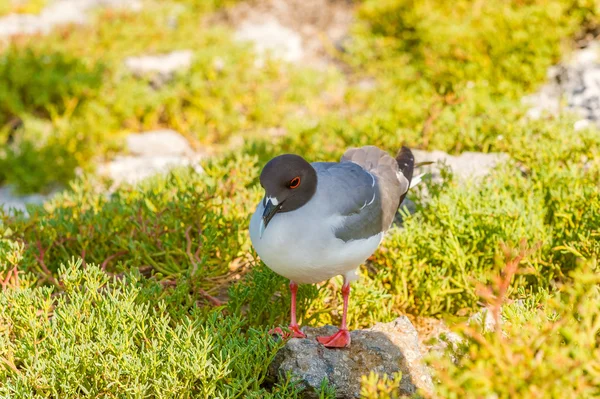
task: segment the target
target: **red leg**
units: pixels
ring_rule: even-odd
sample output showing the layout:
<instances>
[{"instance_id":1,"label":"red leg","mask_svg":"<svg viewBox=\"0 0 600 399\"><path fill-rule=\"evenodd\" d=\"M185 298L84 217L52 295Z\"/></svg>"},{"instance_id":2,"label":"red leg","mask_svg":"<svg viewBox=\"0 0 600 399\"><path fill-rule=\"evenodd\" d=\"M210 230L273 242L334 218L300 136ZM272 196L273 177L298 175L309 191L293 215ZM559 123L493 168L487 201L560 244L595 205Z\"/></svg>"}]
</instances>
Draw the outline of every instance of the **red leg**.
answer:
<instances>
[{"instance_id":1,"label":"red leg","mask_svg":"<svg viewBox=\"0 0 600 399\"><path fill-rule=\"evenodd\" d=\"M291 302L291 322L289 327L293 334L293 338L304 338L307 336L303 333L302 333L296 319L296 297L298 288L298 284L290 280Z\"/></svg>"},{"instance_id":2,"label":"red leg","mask_svg":"<svg viewBox=\"0 0 600 399\"><path fill-rule=\"evenodd\" d=\"M291 337L296 338L305 338L306 336L300 329L296 319L296 297L298 288L298 284L290 280L291 302L291 322L289 326L291 333L289 334L284 334L281 328L278 327L270 331L271 335L272 333L279 334L287 338Z\"/></svg>"},{"instance_id":3,"label":"red leg","mask_svg":"<svg viewBox=\"0 0 600 399\"><path fill-rule=\"evenodd\" d=\"M338 332L330 336L317 337L317 340L326 347L331 348L341 348L349 346L351 341L350 335L347 326L347 313L350 290L350 283L345 282L342 288L343 302L343 309L342 322L340 328Z\"/></svg>"}]
</instances>

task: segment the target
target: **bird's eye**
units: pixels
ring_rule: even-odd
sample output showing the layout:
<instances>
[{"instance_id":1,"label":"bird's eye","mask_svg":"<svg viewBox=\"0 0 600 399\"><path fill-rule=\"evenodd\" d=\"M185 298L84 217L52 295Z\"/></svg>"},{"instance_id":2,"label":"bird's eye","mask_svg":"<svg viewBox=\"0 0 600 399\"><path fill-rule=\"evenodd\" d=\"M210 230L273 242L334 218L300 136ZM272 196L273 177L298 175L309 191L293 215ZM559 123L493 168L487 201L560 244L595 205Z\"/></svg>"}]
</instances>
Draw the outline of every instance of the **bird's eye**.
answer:
<instances>
[{"instance_id":1,"label":"bird's eye","mask_svg":"<svg viewBox=\"0 0 600 399\"><path fill-rule=\"evenodd\" d=\"M300 184L300 177L295 177L290 181L288 186L289 186L290 189L294 189L298 187Z\"/></svg>"}]
</instances>

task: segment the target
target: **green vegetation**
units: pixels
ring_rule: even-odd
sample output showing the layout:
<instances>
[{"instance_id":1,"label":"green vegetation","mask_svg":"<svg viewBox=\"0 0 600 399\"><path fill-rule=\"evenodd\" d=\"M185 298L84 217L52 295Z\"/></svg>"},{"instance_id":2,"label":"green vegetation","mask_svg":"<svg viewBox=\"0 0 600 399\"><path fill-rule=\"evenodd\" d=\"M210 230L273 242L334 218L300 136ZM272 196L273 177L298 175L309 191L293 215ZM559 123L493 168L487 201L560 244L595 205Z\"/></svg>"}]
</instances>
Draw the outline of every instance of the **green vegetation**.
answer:
<instances>
[{"instance_id":1,"label":"green vegetation","mask_svg":"<svg viewBox=\"0 0 600 399\"><path fill-rule=\"evenodd\" d=\"M365 0L356 5L358 18L343 52L331 52L347 68L317 71L268 59L259 67L252 49L232 40L229 28L208 23L207 16L234 1L147 1L143 12L101 11L89 26L59 28L46 37L17 37L0 49L0 134L0 182L15 184L24 193L66 184L68 189L43 207L30 207L30 216L0 214L0 395L11 397L254 397L295 398L300 394L291 379L271 388L261 383L278 345L267 337L268 328L287 321L287 283L255 259L247 232L249 217L261 195L257 177L264 160L281 152L301 153L314 160L338 158L347 146L374 144L393 151L403 144L423 149L505 151L510 159L478 183L464 183L448 173L440 184L427 183L428 199L424 201L423 186L411 194L418 212L405 218L404 229L393 228L353 288L350 327L358 328L393 319L400 313L456 319L478 310L482 298L500 310L505 335L457 326L466 341L453 354L456 360L432 358L440 397L594 397L600 395L599 275L600 233L600 136L597 130L575 130L569 117L527 120L520 99L543 82L547 67L559 60L583 29L596 27L599 10L593 1L455 1ZM217 155L203 164L205 174L182 170L104 195L104 182L90 177L74 179L76 167L92 172L95 163L120 151L125 132L168 126L183 133L194 145L210 148ZM153 76L136 78L122 64L128 56L190 48L194 53L193 67L158 87ZM334 279L324 285L299 287L299 312L304 325L339 322L341 280ZM370 376L363 379L364 398L390 398L399 378ZM369 92L356 83L365 78L375 81L375 88ZM503 246L523 249L516 263ZM287 134L271 138L268 130L275 127ZM331 388L324 385L322 397L331 396ZM496 287L493 297L482 285Z\"/></svg>"},{"instance_id":2,"label":"green vegetation","mask_svg":"<svg viewBox=\"0 0 600 399\"><path fill-rule=\"evenodd\" d=\"M440 396L448 398L475 398L484 396L491 392L497 392L501 398L523 397L590 398L600 396L600 337L598 333L600 326L598 304L600 297L600 276L595 263L587 263L571 275L572 284L562 286L552 294L542 290L519 301L501 307L506 290L487 291L497 323L502 323L502 333L499 328L493 333L484 333L473 327L463 327L464 340L456 350L454 362L444 357L433 362L441 382L439 386ZM519 256L509 261L504 271L504 277L497 287L508 287L513 273L517 271L518 262Z\"/></svg>"},{"instance_id":3,"label":"green vegetation","mask_svg":"<svg viewBox=\"0 0 600 399\"><path fill-rule=\"evenodd\" d=\"M402 374L400 373L396 374L390 379L388 375L380 376L373 372L372 372L367 376L363 376L361 383L361 397L368 399L380 399L382 398L395 399L399 398L398 390L400 386Z\"/></svg>"},{"instance_id":4,"label":"green vegetation","mask_svg":"<svg viewBox=\"0 0 600 399\"><path fill-rule=\"evenodd\" d=\"M250 330L240 333L243 321L235 317L225 317L217 311L206 311L194 306L184 284L166 293L158 283L134 274L119 280L111 278L96 266L88 265L84 271L80 260L61 269L61 293L54 297L52 288L33 288L25 286L5 291L1 296L2 356L4 363L0 373L3 382L0 388L0 393L5 397L97 397L116 392L125 397L217 397L270 397L285 398L294 393L294 387L277 387L268 394L260 387L265 374L263 364L269 363L279 345L266 338L266 331Z\"/></svg>"},{"instance_id":5,"label":"green vegetation","mask_svg":"<svg viewBox=\"0 0 600 399\"><path fill-rule=\"evenodd\" d=\"M0 16L11 13L28 14L35 14L39 13L48 2L48 0L4 0L0 6Z\"/></svg>"}]
</instances>

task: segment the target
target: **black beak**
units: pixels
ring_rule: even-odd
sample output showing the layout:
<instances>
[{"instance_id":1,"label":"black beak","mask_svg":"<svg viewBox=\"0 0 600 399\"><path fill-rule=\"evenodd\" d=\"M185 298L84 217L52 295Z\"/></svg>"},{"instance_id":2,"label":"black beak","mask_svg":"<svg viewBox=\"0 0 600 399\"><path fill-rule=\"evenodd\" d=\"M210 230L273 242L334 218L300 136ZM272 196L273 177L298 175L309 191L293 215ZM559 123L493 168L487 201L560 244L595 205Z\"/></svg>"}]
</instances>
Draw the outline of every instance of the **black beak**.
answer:
<instances>
[{"instance_id":1,"label":"black beak","mask_svg":"<svg viewBox=\"0 0 600 399\"><path fill-rule=\"evenodd\" d=\"M282 204L274 205L270 199L268 200L267 200L265 204L265 208L263 213L262 220L260 228L260 237L262 238L264 231L268 225L270 221L274 216L280 209Z\"/></svg>"}]
</instances>

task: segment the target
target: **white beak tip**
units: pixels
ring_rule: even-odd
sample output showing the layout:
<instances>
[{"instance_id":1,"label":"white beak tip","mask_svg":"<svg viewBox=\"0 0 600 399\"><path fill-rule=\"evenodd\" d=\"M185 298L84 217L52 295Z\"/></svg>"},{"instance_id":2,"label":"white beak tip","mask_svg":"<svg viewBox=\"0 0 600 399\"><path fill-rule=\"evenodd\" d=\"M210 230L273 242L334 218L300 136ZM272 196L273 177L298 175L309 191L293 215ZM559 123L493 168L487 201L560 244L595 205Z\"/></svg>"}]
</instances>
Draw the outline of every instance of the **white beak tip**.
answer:
<instances>
[{"instance_id":1,"label":"white beak tip","mask_svg":"<svg viewBox=\"0 0 600 399\"><path fill-rule=\"evenodd\" d=\"M261 220L259 230L259 238L263 239L262 238L265 228L265 225L264 220Z\"/></svg>"}]
</instances>

